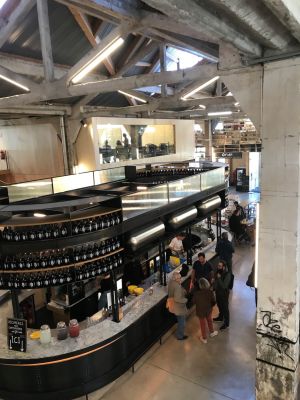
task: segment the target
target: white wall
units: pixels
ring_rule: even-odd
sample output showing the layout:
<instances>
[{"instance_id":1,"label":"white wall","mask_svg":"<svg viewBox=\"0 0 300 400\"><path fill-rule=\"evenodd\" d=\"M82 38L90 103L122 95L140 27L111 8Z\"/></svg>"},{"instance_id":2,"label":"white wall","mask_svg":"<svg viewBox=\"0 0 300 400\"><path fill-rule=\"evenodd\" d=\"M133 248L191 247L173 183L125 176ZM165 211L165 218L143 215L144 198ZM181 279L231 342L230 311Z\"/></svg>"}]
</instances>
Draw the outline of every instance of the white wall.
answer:
<instances>
[{"instance_id":1,"label":"white wall","mask_svg":"<svg viewBox=\"0 0 300 400\"><path fill-rule=\"evenodd\" d=\"M36 123L28 124L8 126L0 126L0 149L8 150L9 168L13 178L17 180L30 180L65 174L64 173L61 143L57 135L60 130L51 123Z\"/></svg>"},{"instance_id":2,"label":"white wall","mask_svg":"<svg viewBox=\"0 0 300 400\"><path fill-rule=\"evenodd\" d=\"M159 119L118 118L96 117L89 120L89 124L92 124L93 128L93 133L89 131L89 136L82 130L76 143L77 158L77 162L80 172L88 171L94 169L104 169L111 168L115 165L117 166L142 164L147 163L178 161L189 159L193 159L195 146L194 124L194 120ZM139 160L128 160L113 164L100 164L99 147L97 131L97 124L101 125L105 124L136 125L160 125L173 124L175 127L175 138L176 154L172 154L163 156L146 158ZM94 143L94 151L91 147L91 137Z\"/></svg>"}]
</instances>

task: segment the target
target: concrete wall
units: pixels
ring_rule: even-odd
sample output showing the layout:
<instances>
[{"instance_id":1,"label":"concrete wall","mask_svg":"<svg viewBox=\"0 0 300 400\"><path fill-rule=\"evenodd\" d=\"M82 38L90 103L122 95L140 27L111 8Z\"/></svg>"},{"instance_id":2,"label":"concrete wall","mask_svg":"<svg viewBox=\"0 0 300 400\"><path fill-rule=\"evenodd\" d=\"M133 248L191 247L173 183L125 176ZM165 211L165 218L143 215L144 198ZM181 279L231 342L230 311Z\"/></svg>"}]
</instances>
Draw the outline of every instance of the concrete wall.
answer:
<instances>
[{"instance_id":1,"label":"concrete wall","mask_svg":"<svg viewBox=\"0 0 300 400\"><path fill-rule=\"evenodd\" d=\"M115 166L143 164L146 162L162 162L177 161L191 159L194 157L195 140L194 129L194 120L152 119L122 118L112 118L98 117L88 121L88 126L86 129L82 128L75 145L77 156L77 163L79 172L89 171L95 169L106 169ZM97 132L97 124L113 124L136 125L162 125L173 124L175 127L175 138L176 154L172 154L158 157L146 158L139 160L129 160L113 164L100 164L99 148L99 144ZM91 131L91 124L93 128Z\"/></svg>"},{"instance_id":2,"label":"concrete wall","mask_svg":"<svg viewBox=\"0 0 300 400\"><path fill-rule=\"evenodd\" d=\"M16 182L21 181L37 179L65 174L64 173L61 143L58 137L59 130L58 119L54 124L49 122L41 122L31 123L28 118L28 124L23 123L19 125L7 126L0 126L0 149L7 150L8 154L10 175L9 173L8 179Z\"/></svg>"}]
</instances>

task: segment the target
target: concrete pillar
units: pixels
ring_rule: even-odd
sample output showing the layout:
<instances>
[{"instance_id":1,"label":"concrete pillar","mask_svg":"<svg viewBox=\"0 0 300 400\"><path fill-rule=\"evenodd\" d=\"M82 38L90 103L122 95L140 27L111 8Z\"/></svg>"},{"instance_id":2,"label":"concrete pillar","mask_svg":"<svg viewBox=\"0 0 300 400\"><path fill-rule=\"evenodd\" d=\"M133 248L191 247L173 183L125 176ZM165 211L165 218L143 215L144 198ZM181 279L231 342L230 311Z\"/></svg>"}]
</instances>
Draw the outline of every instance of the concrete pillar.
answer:
<instances>
[{"instance_id":1,"label":"concrete pillar","mask_svg":"<svg viewBox=\"0 0 300 400\"><path fill-rule=\"evenodd\" d=\"M297 400L299 352L299 250L300 204L299 200L300 182L300 154L299 150L300 122L299 104L300 60L288 60L265 65L264 70L262 92L262 142L261 197L258 254L258 287L256 396L257 400L276 399Z\"/></svg>"},{"instance_id":2,"label":"concrete pillar","mask_svg":"<svg viewBox=\"0 0 300 400\"><path fill-rule=\"evenodd\" d=\"M234 75L224 79L226 84L240 103L242 108L247 112L262 136L262 152L260 216L258 229L259 237L257 245L257 277L258 297L256 333L257 337L256 390L256 400L280 399L291 400L297 399L299 376L298 366L299 360L299 331L300 231L298 232L300 225L300 151L299 147L300 125L299 101L300 97L300 58L266 64L262 67L255 67L252 72L239 74L239 79Z\"/></svg>"}]
</instances>

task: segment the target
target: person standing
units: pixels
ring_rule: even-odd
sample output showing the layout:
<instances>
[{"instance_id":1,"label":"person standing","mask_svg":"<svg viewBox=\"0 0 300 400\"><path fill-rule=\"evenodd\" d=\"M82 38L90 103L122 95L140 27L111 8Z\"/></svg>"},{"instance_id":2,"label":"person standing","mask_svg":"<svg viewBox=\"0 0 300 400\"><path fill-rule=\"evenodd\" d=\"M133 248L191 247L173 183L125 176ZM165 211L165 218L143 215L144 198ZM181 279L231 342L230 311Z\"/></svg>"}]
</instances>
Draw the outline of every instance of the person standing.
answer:
<instances>
[{"instance_id":1,"label":"person standing","mask_svg":"<svg viewBox=\"0 0 300 400\"><path fill-rule=\"evenodd\" d=\"M206 326L207 323L210 334L210 338L218 335L218 331L214 331L212 319L212 309L216 302L214 294L210 287L210 283L204 278L200 278L198 283L199 287L194 291L193 300L196 306L196 315L198 316L200 324L201 336L200 340L204 343L207 343Z\"/></svg>"},{"instance_id":2,"label":"person standing","mask_svg":"<svg viewBox=\"0 0 300 400\"><path fill-rule=\"evenodd\" d=\"M187 309L186 304L187 302L186 291L181 285L181 276L179 272L175 271L173 274L168 286L168 301L172 304L169 308L169 311L175 314L178 323L176 332L176 336L178 340L184 340L189 337L184 333L185 329Z\"/></svg>"},{"instance_id":3,"label":"person standing","mask_svg":"<svg viewBox=\"0 0 300 400\"><path fill-rule=\"evenodd\" d=\"M185 236L183 233L178 233L180 234L176 234L176 235L171 241L169 245L169 249L171 250L172 254L178 257L183 256L184 254L184 249L182 240L183 240Z\"/></svg>"},{"instance_id":4,"label":"person standing","mask_svg":"<svg viewBox=\"0 0 300 400\"><path fill-rule=\"evenodd\" d=\"M215 249L215 251L218 255L220 259L225 261L227 265L229 273L230 272L232 272L232 259L234 251L233 244L229 241L227 232L223 232L221 235L221 239L219 240Z\"/></svg>"},{"instance_id":5,"label":"person standing","mask_svg":"<svg viewBox=\"0 0 300 400\"><path fill-rule=\"evenodd\" d=\"M216 318L214 318L214 321L219 321L224 323L220 328L220 330L226 330L229 326L230 319L229 310L229 288L231 280L231 273L227 269L226 262L223 260L219 260L218 266L214 283L214 287L216 295L216 299L219 310L219 316Z\"/></svg>"},{"instance_id":6,"label":"person standing","mask_svg":"<svg viewBox=\"0 0 300 400\"><path fill-rule=\"evenodd\" d=\"M239 201L234 201L234 205L236 210L237 210L237 215L239 216L240 220L246 219L246 214L243 208L238 202Z\"/></svg>"},{"instance_id":7,"label":"person standing","mask_svg":"<svg viewBox=\"0 0 300 400\"><path fill-rule=\"evenodd\" d=\"M205 254L206 253L201 252L199 253L198 254L198 260L195 261L193 265L192 276L191 274L190 290L194 288L195 284L197 285L200 278L204 278L210 282L211 282L213 276L212 267L210 263L206 261Z\"/></svg>"}]
</instances>

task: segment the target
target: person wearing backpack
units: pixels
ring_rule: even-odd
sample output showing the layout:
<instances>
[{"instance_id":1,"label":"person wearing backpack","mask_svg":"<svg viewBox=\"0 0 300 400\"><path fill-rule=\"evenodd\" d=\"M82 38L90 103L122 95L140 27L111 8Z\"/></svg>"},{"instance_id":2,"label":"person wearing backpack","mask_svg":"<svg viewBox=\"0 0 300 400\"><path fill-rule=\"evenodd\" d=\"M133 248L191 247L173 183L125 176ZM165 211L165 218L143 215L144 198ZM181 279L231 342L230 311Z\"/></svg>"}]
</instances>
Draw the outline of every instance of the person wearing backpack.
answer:
<instances>
[{"instance_id":1,"label":"person wearing backpack","mask_svg":"<svg viewBox=\"0 0 300 400\"><path fill-rule=\"evenodd\" d=\"M226 261L227 265L229 271L232 272L232 260L233 254L235 251L231 242L228 238L228 233L226 232L222 232L221 237L216 246L215 251L218 255L220 259Z\"/></svg>"},{"instance_id":2,"label":"person wearing backpack","mask_svg":"<svg viewBox=\"0 0 300 400\"><path fill-rule=\"evenodd\" d=\"M216 321L223 322L223 324L220 328L220 330L226 330L229 326L230 319L229 308L229 294L232 278L231 273L228 271L225 260L220 260L218 265L214 282L214 287L216 295L216 299L219 310L219 316L213 320Z\"/></svg>"}]
</instances>

